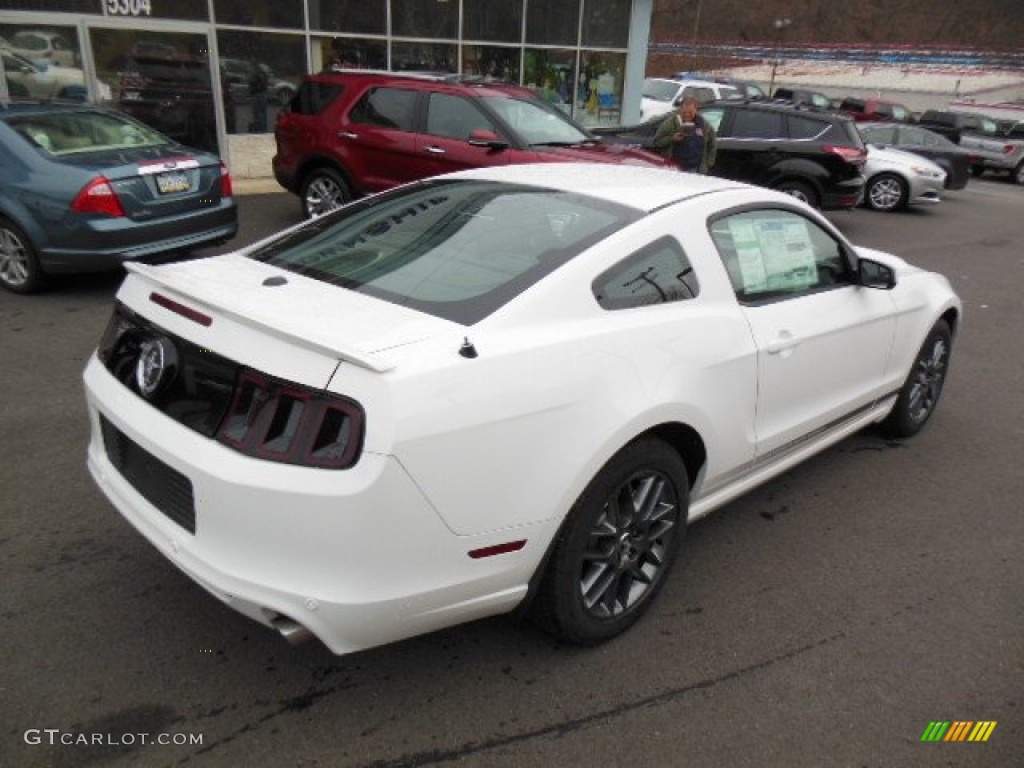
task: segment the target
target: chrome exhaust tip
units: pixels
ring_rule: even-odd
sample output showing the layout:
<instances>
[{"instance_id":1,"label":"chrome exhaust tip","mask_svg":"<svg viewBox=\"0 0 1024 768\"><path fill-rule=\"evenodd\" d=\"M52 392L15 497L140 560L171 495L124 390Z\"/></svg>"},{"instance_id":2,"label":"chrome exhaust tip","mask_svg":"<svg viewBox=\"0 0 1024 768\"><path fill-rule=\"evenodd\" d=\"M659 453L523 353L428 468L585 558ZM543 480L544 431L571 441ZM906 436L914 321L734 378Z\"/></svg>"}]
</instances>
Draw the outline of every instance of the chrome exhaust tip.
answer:
<instances>
[{"instance_id":1,"label":"chrome exhaust tip","mask_svg":"<svg viewBox=\"0 0 1024 768\"><path fill-rule=\"evenodd\" d=\"M297 622L285 616L279 616L271 620L272 625L290 645L296 646L313 639L314 635L310 630Z\"/></svg>"}]
</instances>

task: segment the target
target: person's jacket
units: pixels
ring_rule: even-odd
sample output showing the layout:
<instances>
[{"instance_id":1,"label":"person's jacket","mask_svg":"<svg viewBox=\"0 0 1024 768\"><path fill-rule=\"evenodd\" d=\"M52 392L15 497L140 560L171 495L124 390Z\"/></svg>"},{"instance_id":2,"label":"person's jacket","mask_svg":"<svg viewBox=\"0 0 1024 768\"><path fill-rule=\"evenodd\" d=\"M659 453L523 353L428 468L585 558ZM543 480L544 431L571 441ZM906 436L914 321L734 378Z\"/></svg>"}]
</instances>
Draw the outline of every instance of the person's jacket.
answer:
<instances>
[{"instance_id":1,"label":"person's jacket","mask_svg":"<svg viewBox=\"0 0 1024 768\"><path fill-rule=\"evenodd\" d=\"M660 151L669 159L676 160L675 153L676 144L673 140L673 136L681 126L682 120L678 113L672 113L666 117L658 127L653 142L654 148ZM714 165L717 146L714 128L698 113L694 119L695 126L703 132L703 147L698 172L706 175Z\"/></svg>"}]
</instances>

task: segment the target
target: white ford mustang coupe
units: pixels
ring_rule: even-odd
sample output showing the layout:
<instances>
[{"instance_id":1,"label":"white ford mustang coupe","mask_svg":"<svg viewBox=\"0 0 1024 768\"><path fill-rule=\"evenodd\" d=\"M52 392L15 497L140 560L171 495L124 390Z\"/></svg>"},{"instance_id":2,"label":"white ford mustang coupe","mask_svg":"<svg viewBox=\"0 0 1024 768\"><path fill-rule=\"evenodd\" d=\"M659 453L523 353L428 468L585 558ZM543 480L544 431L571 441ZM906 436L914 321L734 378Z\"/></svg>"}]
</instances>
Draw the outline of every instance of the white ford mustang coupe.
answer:
<instances>
[{"instance_id":1,"label":"white ford mustang coupe","mask_svg":"<svg viewBox=\"0 0 1024 768\"><path fill-rule=\"evenodd\" d=\"M109 325L84 374L91 425L88 465L97 483L126 518L180 569L235 609L295 640L313 635L339 655L517 608L569 642L594 643L621 633L647 609L666 580L687 524L869 424L901 437L917 433L937 407L962 309L947 280L891 255L852 246L822 216L786 195L723 180L630 166L543 164L468 171L409 185L356 202L229 255L157 266L130 264Z\"/></svg>"}]
</instances>

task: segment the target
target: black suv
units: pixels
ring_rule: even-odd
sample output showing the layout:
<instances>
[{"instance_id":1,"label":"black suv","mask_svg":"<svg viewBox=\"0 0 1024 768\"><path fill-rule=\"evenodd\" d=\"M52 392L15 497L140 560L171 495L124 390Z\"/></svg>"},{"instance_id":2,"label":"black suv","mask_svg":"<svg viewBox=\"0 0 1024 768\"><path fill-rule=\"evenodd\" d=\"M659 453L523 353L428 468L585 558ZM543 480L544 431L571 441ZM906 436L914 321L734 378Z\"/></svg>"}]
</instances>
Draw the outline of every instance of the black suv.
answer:
<instances>
[{"instance_id":1,"label":"black suv","mask_svg":"<svg viewBox=\"0 0 1024 768\"><path fill-rule=\"evenodd\" d=\"M717 136L717 153L712 175L772 188L786 192L820 209L849 209L855 207L861 198L865 182L862 173L867 154L864 144L852 120L845 116L762 101L750 102L719 101L701 107L701 114L715 129ZM625 143L651 148L657 127L667 117L663 115L639 125L630 127L596 128L591 131L611 143Z\"/></svg>"}]
</instances>

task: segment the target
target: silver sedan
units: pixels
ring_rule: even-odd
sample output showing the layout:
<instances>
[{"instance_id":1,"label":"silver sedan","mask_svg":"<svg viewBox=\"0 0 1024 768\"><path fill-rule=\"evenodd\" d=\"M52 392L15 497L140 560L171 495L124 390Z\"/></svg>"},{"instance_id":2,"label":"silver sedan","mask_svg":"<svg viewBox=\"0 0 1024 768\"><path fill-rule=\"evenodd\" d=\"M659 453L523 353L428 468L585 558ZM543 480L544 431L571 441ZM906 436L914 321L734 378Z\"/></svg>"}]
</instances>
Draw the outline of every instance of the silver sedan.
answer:
<instances>
[{"instance_id":1,"label":"silver sedan","mask_svg":"<svg viewBox=\"0 0 1024 768\"><path fill-rule=\"evenodd\" d=\"M910 205L938 203L946 180L946 172L934 162L915 154L895 149L883 149L875 145L867 144L868 153L864 174L867 180L864 196L864 205L872 209L889 212L904 209Z\"/></svg>"}]
</instances>

